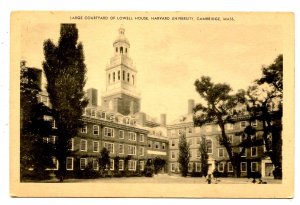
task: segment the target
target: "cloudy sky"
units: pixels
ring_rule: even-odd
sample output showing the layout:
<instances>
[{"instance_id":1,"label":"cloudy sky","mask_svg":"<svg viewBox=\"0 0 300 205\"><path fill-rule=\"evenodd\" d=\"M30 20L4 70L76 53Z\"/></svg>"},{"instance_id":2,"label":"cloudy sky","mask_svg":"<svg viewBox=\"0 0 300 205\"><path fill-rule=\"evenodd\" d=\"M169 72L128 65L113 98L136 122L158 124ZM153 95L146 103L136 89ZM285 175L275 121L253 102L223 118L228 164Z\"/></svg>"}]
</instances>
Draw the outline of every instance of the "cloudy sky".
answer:
<instances>
[{"instance_id":1,"label":"cloudy sky","mask_svg":"<svg viewBox=\"0 0 300 205\"><path fill-rule=\"evenodd\" d=\"M191 21L176 21L172 22L160 21L69 21L77 24L79 31L79 40L83 43L87 69L87 81L86 88L94 87L98 90L100 102L102 92L105 88L105 68L113 54L113 41L118 37L118 28L123 24L126 36L130 42L131 46L129 53L138 71L137 84L142 96L141 110L156 118L161 113L167 113L167 121L172 121L177 117L187 113L187 99L195 99L196 103L201 100L195 89L193 84L196 79L204 75L211 77L214 82L225 82L231 85L234 91L238 89L245 89L257 78L261 75L261 65L267 65L273 62L277 55L283 52L282 29L279 25L264 22L250 23L244 23L236 19L236 23L220 22L216 23ZM26 60L28 66L42 68L43 54L43 41L49 38L57 43L59 36L60 23L47 22L36 22L23 25L21 35L22 39L21 50L21 58Z\"/></svg>"}]
</instances>

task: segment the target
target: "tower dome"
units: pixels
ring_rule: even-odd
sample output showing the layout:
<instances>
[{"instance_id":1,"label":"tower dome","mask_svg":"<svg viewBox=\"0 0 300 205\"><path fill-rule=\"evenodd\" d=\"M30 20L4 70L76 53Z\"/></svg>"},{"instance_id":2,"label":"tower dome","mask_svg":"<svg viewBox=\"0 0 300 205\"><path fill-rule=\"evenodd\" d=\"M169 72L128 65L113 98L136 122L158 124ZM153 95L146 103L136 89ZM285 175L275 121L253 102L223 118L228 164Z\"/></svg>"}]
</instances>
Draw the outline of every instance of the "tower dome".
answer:
<instances>
[{"instance_id":1,"label":"tower dome","mask_svg":"<svg viewBox=\"0 0 300 205\"><path fill-rule=\"evenodd\" d=\"M119 34L115 41L114 40L113 45L117 44L118 43L124 43L128 45L129 48L130 46L130 44L128 40L125 36L125 29L122 24L119 29Z\"/></svg>"}]
</instances>

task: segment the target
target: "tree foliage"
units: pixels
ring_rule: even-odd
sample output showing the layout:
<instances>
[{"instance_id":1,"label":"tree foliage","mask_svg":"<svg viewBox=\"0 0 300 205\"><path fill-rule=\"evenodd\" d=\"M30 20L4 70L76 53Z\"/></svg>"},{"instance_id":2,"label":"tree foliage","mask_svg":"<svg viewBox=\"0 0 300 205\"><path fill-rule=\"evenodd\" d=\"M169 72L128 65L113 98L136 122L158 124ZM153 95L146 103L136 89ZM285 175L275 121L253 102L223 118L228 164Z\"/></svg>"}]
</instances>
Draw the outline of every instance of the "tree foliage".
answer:
<instances>
[{"instance_id":1,"label":"tree foliage","mask_svg":"<svg viewBox=\"0 0 300 205\"><path fill-rule=\"evenodd\" d=\"M179 146L179 155L178 160L180 167L181 175L185 177L186 177L188 173L188 169L190 157L190 147L186 139L186 138L185 134L181 134L179 141L178 148Z\"/></svg>"},{"instance_id":2,"label":"tree foliage","mask_svg":"<svg viewBox=\"0 0 300 205\"><path fill-rule=\"evenodd\" d=\"M39 103L37 97L40 91L39 82L38 84L39 78L38 70L34 68L26 68L24 62L24 66L21 66L20 85L20 100L21 116L20 145L20 170L21 180L25 180L26 176L31 177L35 179L40 179L47 178L45 170L47 168L51 168L54 166L52 156L54 149L54 145L49 143L44 143L43 139L50 137L52 133L52 131L50 123L44 120L43 116L50 113L48 108L41 103ZM30 173L27 171L32 170Z\"/></svg>"},{"instance_id":3,"label":"tree foliage","mask_svg":"<svg viewBox=\"0 0 300 205\"><path fill-rule=\"evenodd\" d=\"M201 104L197 104L194 109L194 126L202 126L207 123L215 123L219 126L221 130L221 134L219 139L221 144L224 146L227 152L234 169L235 175L239 177L238 169L240 158L242 154L237 149L233 149L232 145L228 137L225 132L225 125L230 123L234 123L234 117L240 113L235 109L244 100L240 94L241 93L231 94L232 88L227 84L223 83L219 83L215 84L211 81L210 77L202 76L200 80L198 78L195 83L196 90L205 102L205 105Z\"/></svg>"},{"instance_id":4,"label":"tree foliage","mask_svg":"<svg viewBox=\"0 0 300 205\"><path fill-rule=\"evenodd\" d=\"M44 42L44 52L45 60L43 63L43 67L47 81L47 87L46 87L52 107L52 113L57 125L57 132L58 138L57 151L56 155L60 165L59 167L60 179L62 181L65 174L65 170L66 158L68 154L68 146L69 140L77 134L77 129L82 126L82 121L80 121L83 111L87 103L86 99L84 97L84 93L83 89L86 82L85 76L86 74L86 68L84 61L83 47L81 43L77 43L78 37L78 31L75 24L61 24L60 38L57 46L49 39Z\"/></svg>"}]
</instances>

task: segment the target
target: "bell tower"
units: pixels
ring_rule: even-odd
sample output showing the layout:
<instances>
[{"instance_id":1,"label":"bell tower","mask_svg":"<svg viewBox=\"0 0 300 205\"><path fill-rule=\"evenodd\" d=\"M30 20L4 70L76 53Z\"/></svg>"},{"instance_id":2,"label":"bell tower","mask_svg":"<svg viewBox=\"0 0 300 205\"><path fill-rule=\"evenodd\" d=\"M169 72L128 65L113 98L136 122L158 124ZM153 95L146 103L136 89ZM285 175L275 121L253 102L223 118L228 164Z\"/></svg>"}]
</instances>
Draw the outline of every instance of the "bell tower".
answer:
<instances>
[{"instance_id":1,"label":"bell tower","mask_svg":"<svg viewBox=\"0 0 300 205\"><path fill-rule=\"evenodd\" d=\"M118 31L118 36L113 43L113 47L114 53L113 57L111 57L109 65L105 68L106 74L106 89L102 96L102 105L109 109L113 110L122 114L125 115L133 114L140 111L140 94L137 90L137 69L133 66L133 62L129 55L130 48L130 44L125 35L125 30L121 24L121 26Z\"/></svg>"}]
</instances>

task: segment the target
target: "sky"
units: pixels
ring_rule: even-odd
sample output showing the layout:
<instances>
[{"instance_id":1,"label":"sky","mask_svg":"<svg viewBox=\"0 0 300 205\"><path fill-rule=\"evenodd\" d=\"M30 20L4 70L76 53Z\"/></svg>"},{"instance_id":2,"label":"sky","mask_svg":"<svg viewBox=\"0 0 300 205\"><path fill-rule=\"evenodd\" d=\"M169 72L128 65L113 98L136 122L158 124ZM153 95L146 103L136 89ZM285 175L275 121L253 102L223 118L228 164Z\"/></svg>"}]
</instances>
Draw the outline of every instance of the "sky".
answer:
<instances>
[{"instance_id":1,"label":"sky","mask_svg":"<svg viewBox=\"0 0 300 205\"><path fill-rule=\"evenodd\" d=\"M141 111L158 118L161 113L167 113L167 123L187 113L187 99L194 99L197 104L202 100L195 90L194 81L204 75L210 76L215 83L228 83L235 91L239 89L246 89L253 81L261 76L261 66L271 64L278 54L283 54L282 29L279 25L262 23L251 24L239 23L202 23L175 21L171 22L157 21L153 22L121 21L75 21L79 32L79 40L84 45L85 63L87 67L87 78L86 89L93 87L98 89L98 102L101 102L101 95L105 88L105 68L113 54L113 41L118 37L118 30L121 25L125 28L125 35L129 41L131 46L129 53L138 72L137 77L137 86L142 95L141 106ZM54 43L58 42L60 25L55 23L36 22L24 25L22 29L21 58L27 61L27 66L42 68L43 54L43 42L47 39L52 39Z\"/></svg>"}]
</instances>

